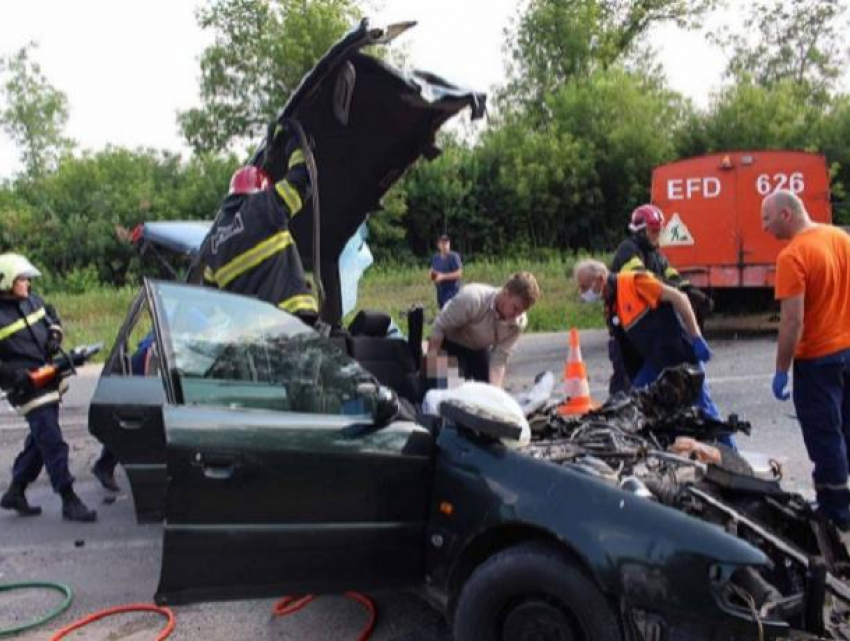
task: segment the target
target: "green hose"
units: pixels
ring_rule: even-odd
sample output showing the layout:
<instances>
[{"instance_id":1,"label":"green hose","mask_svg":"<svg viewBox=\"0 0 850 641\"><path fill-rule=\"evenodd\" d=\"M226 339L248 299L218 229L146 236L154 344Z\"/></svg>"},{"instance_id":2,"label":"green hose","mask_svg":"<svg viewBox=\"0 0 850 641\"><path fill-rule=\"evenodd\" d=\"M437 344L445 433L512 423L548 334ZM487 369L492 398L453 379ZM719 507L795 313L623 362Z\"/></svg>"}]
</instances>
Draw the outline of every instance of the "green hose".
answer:
<instances>
[{"instance_id":1,"label":"green hose","mask_svg":"<svg viewBox=\"0 0 850 641\"><path fill-rule=\"evenodd\" d=\"M65 598L62 603L42 617L30 623L25 624L10 628L0 629L0 637L12 635L40 626L63 613L70 605L73 599L71 588L65 584L43 581L27 581L14 583L0 584L0 592L23 589L40 588L50 589L63 593Z\"/></svg>"}]
</instances>

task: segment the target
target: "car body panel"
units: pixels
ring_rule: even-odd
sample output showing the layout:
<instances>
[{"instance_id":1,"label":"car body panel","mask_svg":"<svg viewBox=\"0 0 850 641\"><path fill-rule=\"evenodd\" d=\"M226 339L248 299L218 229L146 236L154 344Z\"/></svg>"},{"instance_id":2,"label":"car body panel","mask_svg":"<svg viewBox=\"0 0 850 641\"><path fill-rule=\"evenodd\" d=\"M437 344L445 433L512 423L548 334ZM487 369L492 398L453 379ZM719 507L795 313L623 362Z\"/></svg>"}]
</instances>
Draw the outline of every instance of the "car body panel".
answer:
<instances>
[{"instance_id":1,"label":"car body panel","mask_svg":"<svg viewBox=\"0 0 850 641\"><path fill-rule=\"evenodd\" d=\"M592 576L603 591L630 606L662 615L666 620L714 620L728 630L752 630L752 618L722 608L709 578L713 566L759 566L768 563L764 553L714 526L667 507L613 487L588 474L525 455L506 447L451 428L442 430L439 437L432 506L428 529L428 541L439 535L441 547L428 546L427 565L428 584L449 595L462 580L465 555L492 532L502 530L507 541L511 529L523 528L528 535L555 540L571 553ZM446 502L453 506L450 514L440 507Z\"/></svg>"},{"instance_id":2,"label":"car body panel","mask_svg":"<svg viewBox=\"0 0 850 641\"><path fill-rule=\"evenodd\" d=\"M427 430L413 422L397 420L376 430L362 385L375 387L369 374L345 354L295 318L263 301L187 284L147 281L145 286L161 351L161 364L169 382L162 417L166 439L168 478L162 573L156 600L169 603L279 594L288 588L324 591L417 585L423 577L423 541L433 462L433 439ZM299 386L307 377L308 389ZM334 401L347 394L345 402Z\"/></svg>"},{"instance_id":3,"label":"car body panel","mask_svg":"<svg viewBox=\"0 0 850 641\"><path fill-rule=\"evenodd\" d=\"M436 75L419 71L404 72L361 51L365 47L385 42L387 31L373 28L365 20L331 48L304 78L280 113L277 121L294 120L301 125L311 146L316 168L316 196L292 222L291 228L305 267L320 275L324 294L322 319L336 325L342 317L339 287L338 259L346 243L369 214L380 210L380 199L420 156L435 157L439 152L434 139L444 122L468 108L472 119L485 115L486 95L459 87ZM316 248L314 241L314 204L319 201L320 246ZM253 159L259 164L262 146ZM318 248L319 263L313 260Z\"/></svg>"},{"instance_id":4,"label":"car body panel","mask_svg":"<svg viewBox=\"0 0 850 641\"><path fill-rule=\"evenodd\" d=\"M433 440L428 432L414 423L400 422L364 433L362 418L190 407L169 407L165 413L168 448L169 490L163 552L163 570L156 598L159 603L274 596L290 591L339 592L346 590L412 586L421 583L423 575L422 551L433 458Z\"/></svg>"},{"instance_id":5,"label":"car body panel","mask_svg":"<svg viewBox=\"0 0 850 641\"><path fill-rule=\"evenodd\" d=\"M142 288L132 304L128 316L119 332L112 350L105 363L89 406L89 431L116 456L126 471L133 494L137 520L141 523L158 522L164 517L166 482L166 445L161 410L168 400L163 378L159 376L132 376L131 333L148 304L147 292Z\"/></svg>"}]
</instances>

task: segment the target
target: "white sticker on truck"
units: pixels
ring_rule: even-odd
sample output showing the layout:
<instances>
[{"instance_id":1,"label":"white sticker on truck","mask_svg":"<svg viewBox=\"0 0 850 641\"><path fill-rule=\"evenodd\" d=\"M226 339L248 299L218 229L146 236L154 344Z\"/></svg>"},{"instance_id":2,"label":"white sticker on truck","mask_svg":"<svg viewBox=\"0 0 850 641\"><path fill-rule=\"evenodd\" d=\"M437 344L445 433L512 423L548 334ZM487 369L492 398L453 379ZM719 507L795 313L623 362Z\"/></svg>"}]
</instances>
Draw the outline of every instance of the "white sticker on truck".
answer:
<instances>
[{"instance_id":1,"label":"white sticker on truck","mask_svg":"<svg viewBox=\"0 0 850 641\"><path fill-rule=\"evenodd\" d=\"M781 189L789 190L796 194L802 193L805 189L805 178L803 172L794 172L789 174L780 172L772 174L760 174L756 180L756 189L759 194L764 196L776 190Z\"/></svg>"},{"instance_id":2,"label":"white sticker on truck","mask_svg":"<svg viewBox=\"0 0 850 641\"><path fill-rule=\"evenodd\" d=\"M695 198L713 199L719 197L721 193L721 183L718 178L711 176L695 177L675 179L671 179L667 181L667 196L669 200L689 200Z\"/></svg>"},{"instance_id":3,"label":"white sticker on truck","mask_svg":"<svg viewBox=\"0 0 850 641\"><path fill-rule=\"evenodd\" d=\"M682 220L678 213L674 213L669 221L662 231L659 241L661 246L690 246L695 244L693 237L687 227Z\"/></svg>"}]
</instances>

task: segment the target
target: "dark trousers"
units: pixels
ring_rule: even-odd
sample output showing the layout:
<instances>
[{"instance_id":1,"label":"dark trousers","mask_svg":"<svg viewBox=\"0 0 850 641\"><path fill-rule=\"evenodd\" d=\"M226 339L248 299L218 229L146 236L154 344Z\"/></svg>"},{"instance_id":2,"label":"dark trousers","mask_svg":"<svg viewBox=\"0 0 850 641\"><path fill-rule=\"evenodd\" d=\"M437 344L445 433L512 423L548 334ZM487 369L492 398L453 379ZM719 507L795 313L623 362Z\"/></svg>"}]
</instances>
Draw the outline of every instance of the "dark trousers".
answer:
<instances>
[{"instance_id":1,"label":"dark trousers","mask_svg":"<svg viewBox=\"0 0 850 641\"><path fill-rule=\"evenodd\" d=\"M13 483L25 487L36 480L43 467L46 467L54 491L61 493L72 486L74 479L69 471L68 458L69 447L63 439L58 419L59 403L53 403L32 409L26 416L30 431L25 441L24 447L13 463L12 477Z\"/></svg>"},{"instance_id":2,"label":"dark trousers","mask_svg":"<svg viewBox=\"0 0 850 641\"><path fill-rule=\"evenodd\" d=\"M111 474L113 474L118 462L117 458L114 455L108 448L104 446L95 464L99 468Z\"/></svg>"},{"instance_id":3,"label":"dark trousers","mask_svg":"<svg viewBox=\"0 0 850 641\"><path fill-rule=\"evenodd\" d=\"M467 379L489 383L489 349L474 350L463 346L448 340L444 340L443 345L443 349L451 356L457 358L459 368L461 376Z\"/></svg>"},{"instance_id":4,"label":"dark trousers","mask_svg":"<svg viewBox=\"0 0 850 641\"><path fill-rule=\"evenodd\" d=\"M793 368L793 399L808 455L814 466L813 477L819 508L822 512L842 525L850 525L850 490L848 486L848 440L850 436L850 349L815 359L795 360Z\"/></svg>"},{"instance_id":5,"label":"dark trousers","mask_svg":"<svg viewBox=\"0 0 850 641\"><path fill-rule=\"evenodd\" d=\"M609 396L612 396L619 392L630 392L632 384L627 372L624 359L620 345L615 337L609 335L608 344L608 353L612 368L612 373L609 382Z\"/></svg>"}]
</instances>

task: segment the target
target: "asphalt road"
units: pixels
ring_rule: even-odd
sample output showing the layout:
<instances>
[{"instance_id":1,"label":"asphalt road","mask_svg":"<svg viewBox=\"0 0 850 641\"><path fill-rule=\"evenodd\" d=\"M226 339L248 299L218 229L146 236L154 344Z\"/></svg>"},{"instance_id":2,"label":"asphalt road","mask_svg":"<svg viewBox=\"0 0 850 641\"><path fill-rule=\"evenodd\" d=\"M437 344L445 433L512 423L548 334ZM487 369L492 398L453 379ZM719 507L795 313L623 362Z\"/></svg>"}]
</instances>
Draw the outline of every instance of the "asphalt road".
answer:
<instances>
[{"instance_id":1,"label":"asphalt road","mask_svg":"<svg viewBox=\"0 0 850 641\"><path fill-rule=\"evenodd\" d=\"M126 603L151 602L158 580L161 549L161 525L136 525L126 479L119 477L123 490L112 504L88 471L97 456L100 447L87 432L87 407L99 369L87 366L74 381L62 410L64 432L71 448L71 461L79 494L100 513L96 524L72 524L62 521L59 500L52 492L44 475L28 490L29 499L45 508L41 517L25 519L5 511L0 514L0 583L28 580L51 580L70 584L76 596L70 609L52 623L18 639L44 639L61 626L95 610ZM713 396L723 414L735 413L753 424L752 438L739 437L740 449L758 450L785 462L785 486L809 494L809 467L791 404L775 402L770 391L775 346L773 336L726 337L710 340L715 356L708 368ZM271 618L273 599L174 607L178 621L172 639L238 640L305 639L312 641L355 639L366 617L357 604L342 597L323 597L295 615L282 619ZM442 640L450 637L441 617L410 592L373 594L380 613L373 640ZM538 372L553 370L559 377L569 342L565 333L524 336L509 369L509 390L524 390ZM153 638L161 622L155 615L126 615L97 623L73 638L141 641ZM21 624L58 602L58 597L43 591L0 592L0 628ZM606 335L603 331L582 331L580 339L594 397L605 399L610 367L607 360ZM27 432L24 424L0 404L0 490L6 490L11 463Z\"/></svg>"}]
</instances>

